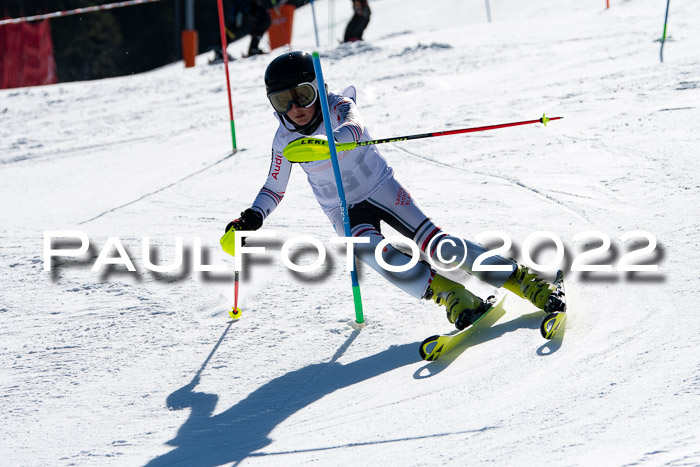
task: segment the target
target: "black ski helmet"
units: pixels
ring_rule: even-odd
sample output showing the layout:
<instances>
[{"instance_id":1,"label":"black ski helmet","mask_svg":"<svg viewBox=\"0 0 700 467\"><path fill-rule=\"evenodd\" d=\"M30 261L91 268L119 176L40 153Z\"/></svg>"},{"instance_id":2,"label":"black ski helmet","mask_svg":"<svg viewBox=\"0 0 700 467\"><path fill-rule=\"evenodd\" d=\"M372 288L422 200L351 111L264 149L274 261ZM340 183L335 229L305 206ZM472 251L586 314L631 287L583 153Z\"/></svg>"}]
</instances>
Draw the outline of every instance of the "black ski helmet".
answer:
<instances>
[{"instance_id":1,"label":"black ski helmet","mask_svg":"<svg viewBox=\"0 0 700 467\"><path fill-rule=\"evenodd\" d=\"M303 83L311 83L315 89L318 96L319 91L314 68L313 61L311 54L301 51L293 51L281 55L275 58L267 67L264 77L267 94L292 88ZM310 134L315 131L322 119L322 114L319 100L317 99L314 107L315 111L313 118L305 125L301 126L297 125L285 115L280 115L284 120L292 125L295 130L306 134Z\"/></svg>"}]
</instances>

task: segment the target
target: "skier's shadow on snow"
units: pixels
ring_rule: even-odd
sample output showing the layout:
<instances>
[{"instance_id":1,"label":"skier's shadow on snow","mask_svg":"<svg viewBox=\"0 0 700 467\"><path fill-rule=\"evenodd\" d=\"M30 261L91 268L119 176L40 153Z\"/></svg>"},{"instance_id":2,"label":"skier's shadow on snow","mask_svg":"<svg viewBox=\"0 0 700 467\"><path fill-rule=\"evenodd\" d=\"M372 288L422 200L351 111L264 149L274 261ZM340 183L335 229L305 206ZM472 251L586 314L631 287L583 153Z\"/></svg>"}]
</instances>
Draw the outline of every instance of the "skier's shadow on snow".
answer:
<instances>
[{"instance_id":1,"label":"skier's shadow on snow","mask_svg":"<svg viewBox=\"0 0 700 467\"><path fill-rule=\"evenodd\" d=\"M194 391L202 372L230 328L230 325L191 382L168 396L166 403L171 410L191 409L190 416L180 428L175 438L167 443L177 448L152 460L147 465L152 467L157 466L185 465L212 466L230 463L237 463L251 456L263 456L272 454L255 453L273 442L269 437L273 429L295 413L333 392L375 377L398 368L418 362L417 343L394 346L380 353L346 364L340 364L338 360L358 335L359 331L354 331L329 362L314 364L290 372L270 381L228 409L216 415L212 415L218 400L218 395Z\"/></svg>"}]
</instances>

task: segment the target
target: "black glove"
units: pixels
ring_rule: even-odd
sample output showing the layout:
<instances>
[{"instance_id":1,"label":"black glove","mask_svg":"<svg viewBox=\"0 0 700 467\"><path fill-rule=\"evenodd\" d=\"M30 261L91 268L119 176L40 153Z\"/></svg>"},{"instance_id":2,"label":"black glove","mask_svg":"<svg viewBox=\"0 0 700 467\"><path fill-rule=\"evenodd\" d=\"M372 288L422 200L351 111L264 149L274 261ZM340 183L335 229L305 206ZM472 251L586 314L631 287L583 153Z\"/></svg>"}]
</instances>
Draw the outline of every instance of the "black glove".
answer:
<instances>
[{"instance_id":1,"label":"black glove","mask_svg":"<svg viewBox=\"0 0 700 467\"><path fill-rule=\"evenodd\" d=\"M263 218L261 214L250 207L241 213L241 217L230 222L225 228L225 232L227 232L233 227L236 231L240 230L253 231L257 230L263 225Z\"/></svg>"}]
</instances>

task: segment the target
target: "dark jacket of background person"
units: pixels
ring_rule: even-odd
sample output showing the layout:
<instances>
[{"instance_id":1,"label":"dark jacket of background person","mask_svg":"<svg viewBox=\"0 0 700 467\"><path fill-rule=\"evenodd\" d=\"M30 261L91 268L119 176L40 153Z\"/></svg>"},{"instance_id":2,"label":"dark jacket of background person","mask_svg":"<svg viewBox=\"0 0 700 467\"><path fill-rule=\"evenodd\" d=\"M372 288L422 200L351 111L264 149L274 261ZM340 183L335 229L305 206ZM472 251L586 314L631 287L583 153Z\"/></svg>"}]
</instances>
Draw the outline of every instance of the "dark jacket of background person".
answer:
<instances>
[{"instance_id":1,"label":"dark jacket of background person","mask_svg":"<svg viewBox=\"0 0 700 467\"><path fill-rule=\"evenodd\" d=\"M352 42L363 39L362 36L364 31L369 23L370 19L371 11L369 6L367 0L352 0L353 6L354 14L347 26L344 37L344 42Z\"/></svg>"}]
</instances>

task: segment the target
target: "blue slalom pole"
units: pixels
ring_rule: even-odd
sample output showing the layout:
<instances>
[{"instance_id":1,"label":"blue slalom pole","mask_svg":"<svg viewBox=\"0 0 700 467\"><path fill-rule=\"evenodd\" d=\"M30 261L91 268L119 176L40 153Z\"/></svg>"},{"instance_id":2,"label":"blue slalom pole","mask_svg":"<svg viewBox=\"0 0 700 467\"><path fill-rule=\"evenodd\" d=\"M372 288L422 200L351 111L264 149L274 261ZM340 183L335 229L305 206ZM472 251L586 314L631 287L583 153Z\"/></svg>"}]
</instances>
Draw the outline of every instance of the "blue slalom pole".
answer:
<instances>
[{"instance_id":1,"label":"blue slalom pole","mask_svg":"<svg viewBox=\"0 0 700 467\"><path fill-rule=\"evenodd\" d=\"M321 106L325 128L329 144L332 165L336 181L340 204L341 215L343 222L345 236L349 238L352 237L348 211L346 201L335 143L333 138L333 134L330 116L329 106L318 52L314 51L312 55L315 72L318 85ZM364 322L359 282L357 276L354 257L353 259L353 268L351 272L353 295L357 324L363 324Z\"/></svg>"}]
</instances>

